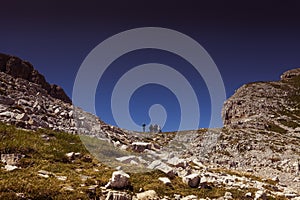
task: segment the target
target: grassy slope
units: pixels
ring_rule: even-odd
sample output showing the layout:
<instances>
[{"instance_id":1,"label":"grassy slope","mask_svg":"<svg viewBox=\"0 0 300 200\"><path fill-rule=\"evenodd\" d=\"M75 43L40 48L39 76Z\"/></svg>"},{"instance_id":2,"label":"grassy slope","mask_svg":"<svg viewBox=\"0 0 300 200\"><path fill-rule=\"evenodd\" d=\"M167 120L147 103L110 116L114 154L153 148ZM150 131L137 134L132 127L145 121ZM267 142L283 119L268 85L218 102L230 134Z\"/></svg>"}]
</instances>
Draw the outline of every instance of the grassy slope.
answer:
<instances>
[{"instance_id":1,"label":"grassy slope","mask_svg":"<svg viewBox=\"0 0 300 200\"><path fill-rule=\"evenodd\" d=\"M96 159L90 160L85 158L90 156L78 136L60 132L56 132L48 130L28 131L20 130L8 125L0 124L0 153L20 153L26 156L20 160L19 165L21 168L14 171L8 172L1 168L0 171L0 199L22 199L15 194L21 193L28 199L94 199L101 196L101 191L100 186L104 186L108 182L113 170L97 161ZM154 189L160 196L166 195L171 197L175 194L180 194L184 196L192 194L202 197L218 197L223 196L226 190L224 188L213 187L213 189L193 189L188 187L182 183L181 179L177 177L172 180L172 186L164 186L157 178L165 176L162 172L156 171L143 173L131 173L131 181L132 187L127 190L128 193L137 193L141 188L144 190ZM67 181L59 181L54 175L47 178L38 177L38 170L46 170L60 176L67 176ZM82 158L71 162L65 157L65 153L72 152L81 152ZM236 199L242 199L246 193L254 190L236 190L232 189L226 191L231 191ZM72 186L75 191L67 191L63 190L63 186ZM97 184L98 186L95 191L88 190L88 186ZM91 176L85 181L81 180L80 175ZM48 141L42 140L42 135L46 135L51 139ZM85 183L85 187L80 185Z\"/></svg>"}]
</instances>

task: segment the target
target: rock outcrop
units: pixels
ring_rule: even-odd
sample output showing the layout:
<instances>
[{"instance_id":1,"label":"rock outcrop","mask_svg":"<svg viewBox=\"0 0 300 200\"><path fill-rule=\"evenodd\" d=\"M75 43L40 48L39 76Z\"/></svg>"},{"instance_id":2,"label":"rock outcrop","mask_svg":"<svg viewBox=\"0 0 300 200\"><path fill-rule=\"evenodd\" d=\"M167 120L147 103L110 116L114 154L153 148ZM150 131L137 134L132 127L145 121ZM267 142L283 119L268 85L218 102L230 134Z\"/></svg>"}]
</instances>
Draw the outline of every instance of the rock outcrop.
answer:
<instances>
[{"instance_id":1,"label":"rock outcrop","mask_svg":"<svg viewBox=\"0 0 300 200\"><path fill-rule=\"evenodd\" d=\"M273 128L278 126L282 128L286 127L289 128L294 129L300 126L299 121L299 116L300 108L299 104L300 88L300 68L287 71L281 77L281 81L265 82L259 82L247 84L238 89L234 95L225 102L222 112L223 121L225 126L229 126L235 128L248 128L261 129L261 130Z\"/></svg>"},{"instance_id":2,"label":"rock outcrop","mask_svg":"<svg viewBox=\"0 0 300 200\"><path fill-rule=\"evenodd\" d=\"M0 71L10 75L15 78L21 78L41 86L49 95L57 99L59 99L67 103L71 103L71 99L69 98L61 87L53 84L51 85L46 81L45 77L38 72L38 71L33 68L32 64L26 61L24 61L17 57L4 54L0 54Z\"/></svg>"}]
</instances>

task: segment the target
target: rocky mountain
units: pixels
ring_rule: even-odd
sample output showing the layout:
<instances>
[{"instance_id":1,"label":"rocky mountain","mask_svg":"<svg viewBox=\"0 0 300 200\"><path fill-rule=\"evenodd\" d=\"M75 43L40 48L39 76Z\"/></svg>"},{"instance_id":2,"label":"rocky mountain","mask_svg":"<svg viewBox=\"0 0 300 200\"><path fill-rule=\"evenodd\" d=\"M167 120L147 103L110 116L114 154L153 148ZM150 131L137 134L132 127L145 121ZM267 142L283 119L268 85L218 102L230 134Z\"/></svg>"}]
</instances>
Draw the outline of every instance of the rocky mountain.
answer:
<instances>
[{"instance_id":1,"label":"rocky mountain","mask_svg":"<svg viewBox=\"0 0 300 200\"><path fill-rule=\"evenodd\" d=\"M38 72L38 71L33 68L32 64L17 57L4 54L0 54L0 71L10 75L14 78L20 78L36 84L38 85L46 91L46 93L55 98L59 99L67 103L71 103L71 102L70 98L66 95L64 91L61 87L54 84L50 85L45 79L45 77Z\"/></svg>"},{"instance_id":2,"label":"rocky mountain","mask_svg":"<svg viewBox=\"0 0 300 200\"><path fill-rule=\"evenodd\" d=\"M0 151L3 167L0 171L0 198L31 199L52 195L58 198L104 199L221 199L300 199L300 110L299 90L300 86L300 69L291 70L283 74L280 81L251 83L243 86L225 102L222 113L224 128L161 133L142 133L124 130L104 123L98 117L72 105L70 100L59 86L52 86L27 62L13 56L0 54L0 121L28 131L13 129L4 125L0 129ZM18 187L19 177L35 183L43 182L55 184L54 188L42 188L46 190L31 194L40 188L32 183L32 188ZM28 172L33 176L33 180L28 177ZM9 174L14 172L17 176Z\"/></svg>"},{"instance_id":3,"label":"rocky mountain","mask_svg":"<svg viewBox=\"0 0 300 200\"><path fill-rule=\"evenodd\" d=\"M234 95L224 104L222 114L224 125L236 128L243 128L268 129L276 127L292 132L300 126L299 122L300 104L300 68L297 69L289 70L282 75L280 81L266 82L259 82L247 84L238 89Z\"/></svg>"}]
</instances>

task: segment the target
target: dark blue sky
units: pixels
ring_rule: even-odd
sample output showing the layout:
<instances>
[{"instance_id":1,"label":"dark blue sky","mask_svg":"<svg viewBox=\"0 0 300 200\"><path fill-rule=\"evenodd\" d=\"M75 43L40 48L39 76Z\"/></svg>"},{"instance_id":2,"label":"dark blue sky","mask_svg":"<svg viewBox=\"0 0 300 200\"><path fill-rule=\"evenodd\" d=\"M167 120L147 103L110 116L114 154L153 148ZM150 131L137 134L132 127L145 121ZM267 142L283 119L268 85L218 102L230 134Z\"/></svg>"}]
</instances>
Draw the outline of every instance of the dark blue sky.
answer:
<instances>
[{"instance_id":1,"label":"dark blue sky","mask_svg":"<svg viewBox=\"0 0 300 200\"><path fill-rule=\"evenodd\" d=\"M231 96L235 90L245 83L262 80L277 80L282 72L299 66L300 60L300 4L296 1L252 1L247 3L234 1L210 1L210 3L194 3L196 0L178 4L173 1L163 3L137 1L106 3L98 1L87 1L83 3L71 1L50 1L14 0L1 3L0 10L0 52L18 56L31 62L37 70L44 74L48 81L62 86L71 98L73 86L77 71L88 53L97 45L110 36L129 29L148 26L161 27L177 30L191 37L200 43L208 52L218 67L224 81L227 97ZM199 127L208 127L210 115L210 101L207 89L201 77L194 72L192 67L183 60L168 52L156 50L141 50L124 55L116 60L108 69L102 83L98 88L96 98L97 113L104 121L115 125L110 108L110 97L113 86L121 75L132 67L149 62L162 63L173 67L188 78L197 94L200 103L201 119ZM156 85L146 85L138 90L133 95L130 106L132 117L137 124L149 123L148 110L151 105L158 103L164 105L169 117L163 130L177 130L180 119L180 111L178 102L173 94L166 88ZM152 91L157 91L155 97L149 96Z\"/></svg>"}]
</instances>

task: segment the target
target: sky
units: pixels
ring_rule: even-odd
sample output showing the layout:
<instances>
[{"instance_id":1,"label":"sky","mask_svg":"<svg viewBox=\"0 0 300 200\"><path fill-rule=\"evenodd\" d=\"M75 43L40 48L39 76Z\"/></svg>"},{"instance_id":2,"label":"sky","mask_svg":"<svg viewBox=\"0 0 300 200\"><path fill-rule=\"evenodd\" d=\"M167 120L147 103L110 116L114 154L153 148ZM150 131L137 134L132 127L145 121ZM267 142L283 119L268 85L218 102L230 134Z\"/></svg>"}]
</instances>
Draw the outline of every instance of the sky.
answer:
<instances>
[{"instance_id":1,"label":"sky","mask_svg":"<svg viewBox=\"0 0 300 200\"><path fill-rule=\"evenodd\" d=\"M12 0L1 2L0 11L0 52L17 56L31 62L37 70L45 76L48 82L57 84L63 87L68 95L72 98L73 88L77 73L90 52L101 43L112 36L128 30L144 27L159 27L174 30L186 35L199 43L206 51L217 67L223 80L227 98L234 94L234 91L244 84L248 82L277 80L284 71L299 67L300 59L300 4L297 0L275 1L210 1L202 4L197 1L187 1L179 3L172 1L157 2L153 1L113 1L106 3L99 1L58 1ZM132 126L117 123L117 119L113 114L111 101L114 88L121 77L135 67L148 63L160 63L171 67L185 77L192 87L198 101L198 107L190 107L191 112L186 115L181 109L181 101L170 87L154 83L142 85L131 95L127 106L133 122L142 128L143 123L148 124L157 121L159 117L166 117L163 131L171 131L181 129L194 129L194 126L181 128L180 124L183 118L189 121L194 121L193 110L200 110L200 120L196 127L210 127L212 112L212 103L209 87L206 83L203 74L199 74L187 60L171 52L159 49L141 49L129 52L117 58L107 67L98 83L96 93L94 97L96 110L96 114L107 123L129 129ZM221 126L221 114L219 109L219 116L214 118L216 126ZM147 73L139 75L136 79L143 80L149 78ZM152 117L148 115L150 109L157 114ZM120 98L115 101L120 104L126 100ZM160 108L157 104L163 105L165 112ZM175 79L177 86L182 84ZM86 102L92 101L87 97ZM209 78L213 81L218 79Z\"/></svg>"}]
</instances>

